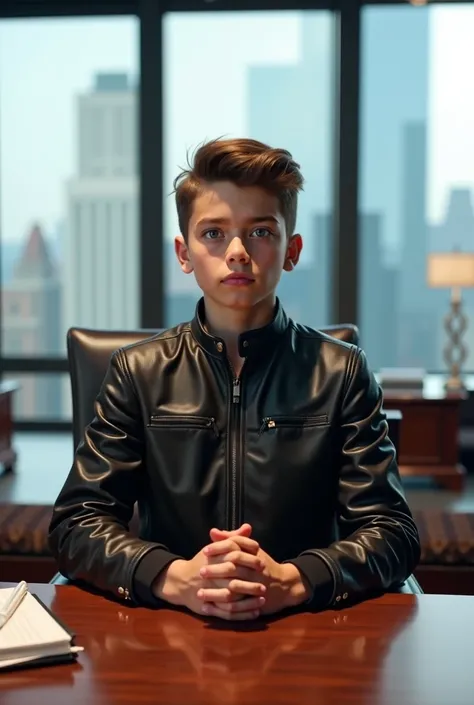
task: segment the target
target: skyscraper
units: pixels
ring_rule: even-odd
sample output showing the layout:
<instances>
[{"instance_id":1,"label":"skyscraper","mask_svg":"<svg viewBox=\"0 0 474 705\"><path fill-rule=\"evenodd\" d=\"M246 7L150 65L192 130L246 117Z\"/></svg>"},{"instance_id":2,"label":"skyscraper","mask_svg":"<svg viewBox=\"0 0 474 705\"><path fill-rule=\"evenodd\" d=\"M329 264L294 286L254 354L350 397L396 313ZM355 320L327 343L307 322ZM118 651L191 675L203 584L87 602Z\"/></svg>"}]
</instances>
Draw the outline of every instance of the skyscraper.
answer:
<instances>
[{"instance_id":1,"label":"skyscraper","mask_svg":"<svg viewBox=\"0 0 474 705\"><path fill-rule=\"evenodd\" d=\"M383 218L382 247L399 264L405 235L403 229L401 208L405 194L402 173L405 154L402 147L404 126L410 123L427 124L428 104L429 14L428 8L413 9L401 6L365 7L362 12L363 40L361 70L361 113L360 206L362 213L380 213Z\"/></svg>"},{"instance_id":2,"label":"skyscraper","mask_svg":"<svg viewBox=\"0 0 474 705\"><path fill-rule=\"evenodd\" d=\"M429 293L426 282L426 273L428 249L428 229L426 221L426 127L425 123L414 122L405 124L402 129L402 159L400 216L401 268L399 276L400 286L398 298L398 363L403 366L417 366L433 369L435 365L436 337L436 322L430 304Z\"/></svg>"},{"instance_id":3,"label":"skyscraper","mask_svg":"<svg viewBox=\"0 0 474 705\"><path fill-rule=\"evenodd\" d=\"M67 217L65 239L64 327L79 325L102 328L135 328L139 321L139 253L137 204L138 190L136 145L137 93L125 74L98 74L92 91L78 97L77 174L67 184Z\"/></svg>"},{"instance_id":4,"label":"skyscraper","mask_svg":"<svg viewBox=\"0 0 474 705\"><path fill-rule=\"evenodd\" d=\"M360 187L360 227L362 240L359 289L361 340L374 367L399 365L430 367L433 360L435 331L429 329L429 303L427 298L426 277L427 230L426 221L426 132L428 104L429 12L425 7L414 13L405 7L367 7L363 11L363 25ZM380 295L371 296L369 290L376 281ZM378 223L371 214L379 214Z\"/></svg>"},{"instance_id":5,"label":"skyscraper","mask_svg":"<svg viewBox=\"0 0 474 705\"><path fill-rule=\"evenodd\" d=\"M397 273L394 267L384 263L381 237L383 220L380 214L369 214L361 215L360 226L364 234L361 245L360 297L359 295L360 307L359 323L361 334L361 346L368 351L370 365L375 368L390 367L396 365L396 313Z\"/></svg>"},{"instance_id":6,"label":"skyscraper","mask_svg":"<svg viewBox=\"0 0 474 705\"><path fill-rule=\"evenodd\" d=\"M328 322L330 313L328 309L331 265L328 257L327 234L328 216L315 217L317 213L330 214L332 205L332 181L331 177L333 108L332 101L332 36L329 14L319 11L314 13L307 13L301 21L301 59L293 65L253 66L249 69L247 85L248 97L248 135L271 145L288 149L300 165L306 182L305 191L299 198L297 228L303 236L304 246L300 262L290 277L283 275L279 290L283 305L295 312L301 323L318 327ZM317 276L316 270L319 265L324 276ZM320 243L318 237L323 237L324 242Z\"/></svg>"},{"instance_id":7,"label":"skyscraper","mask_svg":"<svg viewBox=\"0 0 474 705\"><path fill-rule=\"evenodd\" d=\"M61 289L57 268L51 256L40 227L36 224L30 232L20 256L14 268L12 278L3 291L3 353L14 357L29 356L50 356L58 353L60 349L60 309ZM61 402L60 381L57 376L35 374L19 376L20 389L15 398L15 414L21 418L61 418Z\"/></svg>"}]
</instances>

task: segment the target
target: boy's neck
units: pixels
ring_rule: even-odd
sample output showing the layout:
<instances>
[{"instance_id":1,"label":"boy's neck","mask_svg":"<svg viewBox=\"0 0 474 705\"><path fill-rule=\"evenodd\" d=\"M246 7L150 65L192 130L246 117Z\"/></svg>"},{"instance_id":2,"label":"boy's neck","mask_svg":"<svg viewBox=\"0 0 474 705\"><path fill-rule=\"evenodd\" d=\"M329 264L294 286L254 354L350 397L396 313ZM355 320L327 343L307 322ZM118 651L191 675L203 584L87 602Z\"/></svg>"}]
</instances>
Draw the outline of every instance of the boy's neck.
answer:
<instances>
[{"instance_id":1,"label":"boy's neck","mask_svg":"<svg viewBox=\"0 0 474 705\"><path fill-rule=\"evenodd\" d=\"M221 306L215 302L205 298L205 319L206 328L210 334L220 338L225 342L229 359L236 371L240 371L243 361L238 352L238 340L240 335L245 332L263 327L273 319L276 300L276 296L272 295L269 299L265 299L257 305L249 309L233 309Z\"/></svg>"}]
</instances>

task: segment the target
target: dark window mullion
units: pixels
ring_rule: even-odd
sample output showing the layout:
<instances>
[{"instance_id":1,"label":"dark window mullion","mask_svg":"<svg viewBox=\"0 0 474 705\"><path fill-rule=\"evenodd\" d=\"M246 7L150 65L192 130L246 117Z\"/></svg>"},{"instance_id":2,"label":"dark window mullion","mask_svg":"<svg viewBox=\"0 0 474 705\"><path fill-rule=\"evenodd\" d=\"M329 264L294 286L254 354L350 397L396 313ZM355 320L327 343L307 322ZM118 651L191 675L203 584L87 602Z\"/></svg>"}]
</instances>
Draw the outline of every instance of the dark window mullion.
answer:
<instances>
[{"instance_id":1,"label":"dark window mullion","mask_svg":"<svg viewBox=\"0 0 474 705\"><path fill-rule=\"evenodd\" d=\"M237 3L233 0L162 0L161 4L164 11L183 12L217 12L282 11L287 10L291 11L312 10L331 10L346 0L297 0L292 2L292 0L241 0Z\"/></svg>"},{"instance_id":2,"label":"dark window mullion","mask_svg":"<svg viewBox=\"0 0 474 705\"><path fill-rule=\"evenodd\" d=\"M1 360L1 370L2 374L14 372L21 373L63 373L69 371L67 359L63 358L25 357L3 357Z\"/></svg>"},{"instance_id":3,"label":"dark window mullion","mask_svg":"<svg viewBox=\"0 0 474 705\"><path fill-rule=\"evenodd\" d=\"M33 419L24 419L20 420L14 419L13 424L13 428L14 432L33 432L56 433L67 433L72 435L72 420L46 420L42 421Z\"/></svg>"},{"instance_id":4,"label":"dark window mullion","mask_svg":"<svg viewBox=\"0 0 474 705\"><path fill-rule=\"evenodd\" d=\"M43 0L39 2L35 0L2 0L0 4L0 18L4 18L55 17L128 15L137 14L138 0L96 0L96 2L84 2L84 0Z\"/></svg>"},{"instance_id":5,"label":"dark window mullion","mask_svg":"<svg viewBox=\"0 0 474 705\"><path fill-rule=\"evenodd\" d=\"M358 323L357 301L358 286L358 192L359 118L360 68L360 25L361 3L357 0L342 3L336 19L336 82L335 119L336 123L335 138L334 208L333 231L333 276L332 323Z\"/></svg>"},{"instance_id":6,"label":"dark window mullion","mask_svg":"<svg viewBox=\"0 0 474 705\"><path fill-rule=\"evenodd\" d=\"M140 193L140 297L141 301L140 320L142 328L156 329L164 325L164 269L163 178L163 106L162 102L163 84L162 66L163 60L162 24L163 10L158 0L140 0L139 7L140 29L140 66L141 70L140 91L139 147Z\"/></svg>"}]
</instances>

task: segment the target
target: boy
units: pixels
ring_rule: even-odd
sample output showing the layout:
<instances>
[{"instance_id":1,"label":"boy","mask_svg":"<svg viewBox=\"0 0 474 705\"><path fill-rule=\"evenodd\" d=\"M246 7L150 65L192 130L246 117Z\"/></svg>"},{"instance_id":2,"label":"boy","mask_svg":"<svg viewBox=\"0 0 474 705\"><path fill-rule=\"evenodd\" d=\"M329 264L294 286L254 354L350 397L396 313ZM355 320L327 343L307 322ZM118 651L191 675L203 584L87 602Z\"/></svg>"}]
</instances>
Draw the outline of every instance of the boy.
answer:
<instances>
[{"instance_id":1,"label":"boy","mask_svg":"<svg viewBox=\"0 0 474 705\"><path fill-rule=\"evenodd\" d=\"M245 139L212 141L197 149L193 164L174 181L180 232L174 247L183 272L194 275L203 293L194 320L115 353L96 402L95 416L77 450L72 469L56 503L50 527L50 544L62 573L139 604L154 606L165 601L199 613L231 620L247 620L307 602L317 609L353 601L403 582L419 560L419 538L402 491L393 445L388 438L381 392L360 349L289 321L274 293L283 270L290 271L297 265L302 247L302 236L294 233L298 194L304 182L298 166L287 151ZM140 538L133 537L127 528L137 501L141 521Z\"/></svg>"}]
</instances>

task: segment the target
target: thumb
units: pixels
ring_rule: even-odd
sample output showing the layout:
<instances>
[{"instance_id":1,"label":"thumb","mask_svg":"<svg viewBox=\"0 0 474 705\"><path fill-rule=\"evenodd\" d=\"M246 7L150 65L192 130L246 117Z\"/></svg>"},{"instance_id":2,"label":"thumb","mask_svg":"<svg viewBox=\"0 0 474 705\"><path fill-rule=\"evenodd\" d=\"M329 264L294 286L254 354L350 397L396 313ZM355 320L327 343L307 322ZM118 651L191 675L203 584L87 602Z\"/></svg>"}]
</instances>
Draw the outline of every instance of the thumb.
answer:
<instances>
[{"instance_id":1,"label":"thumb","mask_svg":"<svg viewBox=\"0 0 474 705\"><path fill-rule=\"evenodd\" d=\"M220 541L233 536L241 536L250 537L252 532L252 528L250 524L246 523L242 525L242 526L235 530L229 531L223 530L216 528L212 528L210 531L210 537L213 542Z\"/></svg>"}]
</instances>

